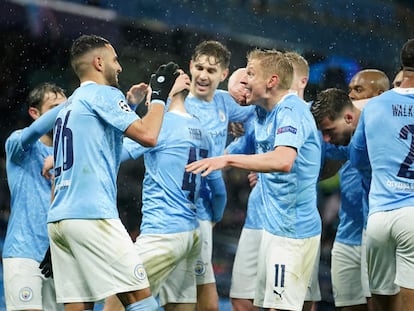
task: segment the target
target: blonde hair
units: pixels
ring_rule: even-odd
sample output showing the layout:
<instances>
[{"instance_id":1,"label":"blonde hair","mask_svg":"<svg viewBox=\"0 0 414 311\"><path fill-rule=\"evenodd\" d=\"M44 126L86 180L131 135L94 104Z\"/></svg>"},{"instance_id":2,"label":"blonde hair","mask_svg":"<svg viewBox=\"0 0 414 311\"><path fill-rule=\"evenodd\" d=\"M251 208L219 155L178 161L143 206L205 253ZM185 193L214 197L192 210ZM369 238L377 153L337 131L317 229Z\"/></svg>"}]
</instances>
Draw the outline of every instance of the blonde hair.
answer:
<instances>
[{"instance_id":1,"label":"blonde hair","mask_svg":"<svg viewBox=\"0 0 414 311\"><path fill-rule=\"evenodd\" d=\"M309 77L309 66L307 60L302 56L296 52L292 51L288 51L290 52L285 52L285 55L289 60L294 68L294 70L298 76L304 76Z\"/></svg>"},{"instance_id":2,"label":"blonde hair","mask_svg":"<svg viewBox=\"0 0 414 311\"><path fill-rule=\"evenodd\" d=\"M264 50L256 49L249 52L247 56L248 62L252 60L258 60L262 71L264 76L270 76L276 74L279 76L279 83L278 88L284 90L290 89L292 83L293 77L293 68L291 63L287 57L281 52L277 50Z\"/></svg>"}]
</instances>

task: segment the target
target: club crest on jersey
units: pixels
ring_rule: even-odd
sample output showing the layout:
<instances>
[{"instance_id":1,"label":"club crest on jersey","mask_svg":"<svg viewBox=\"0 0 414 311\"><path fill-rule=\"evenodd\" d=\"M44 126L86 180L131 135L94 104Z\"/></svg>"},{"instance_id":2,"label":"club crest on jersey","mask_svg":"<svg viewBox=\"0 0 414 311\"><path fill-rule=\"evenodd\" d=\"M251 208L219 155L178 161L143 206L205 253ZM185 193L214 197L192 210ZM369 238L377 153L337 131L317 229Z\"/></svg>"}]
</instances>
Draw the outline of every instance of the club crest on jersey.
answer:
<instances>
[{"instance_id":1,"label":"club crest on jersey","mask_svg":"<svg viewBox=\"0 0 414 311\"><path fill-rule=\"evenodd\" d=\"M205 274L206 270L205 264L201 260L197 260L196 264L195 265L195 274L200 276Z\"/></svg>"},{"instance_id":2,"label":"club crest on jersey","mask_svg":"<svg viewBox=\"0 0 414 311\"><path fill-rule=\"evenodd\" d=\"M270 123L267 127L266 131L267 135L270 135L273 129L273 123Z\"/></svg>"},{"instance_id":3,"label":"club crest on jersey","mask_svg":"<svg viewBox=\"0 0 414 311\"><path fill-rule=\"evenodd\" d=\"M144 280L147 276L144 266L141 264L139 264L135 267L134 272L135 276L140 280Z\"/></svg>"},{"instance_id":4,"label":"club crest on jersey","mask_svg":"<svg viewBox=\"0 0 414 311\"><path fill-rule=\"evenodd\" d=\"M219 118L221 122L225 122L226 121L226 117L224 112L221 110L219 110Z\"/></svg>"},{"instance_id":5,"label":"club crest on jersey","mask_svg":"<svg viewBox=\"0 0 414 311\"><path fill-rule=\"evenodd\" d=\"M21 301L26 301L24 302L30 301L33 297L33 292L31 288L27 287L23 287L19 292L19 297Z\"/></svg>"},{"instance_id":6,"label":"club crest on jersey","mask_svg":"<svg viewBox=\"0 0 414 311\"><path fill-rule=\"evenodd\" d=\"M286 133L284 132L289 132L295 134L297 133L297 129L294 127L290 126L287 126L279 128L278 127L277 134Z\"/></svg>"},{"instance_id":7,"label":"club crest on jersey","mask_svg":"<svg viewBox=\"0 0 414 311\"><path fill-rule=\"evenodd\" d=\"M132 111L128 104L123 100L120 100L118 103L119 107L123 110L127 112L131 112Z\"/></svg>"}]
</instances>

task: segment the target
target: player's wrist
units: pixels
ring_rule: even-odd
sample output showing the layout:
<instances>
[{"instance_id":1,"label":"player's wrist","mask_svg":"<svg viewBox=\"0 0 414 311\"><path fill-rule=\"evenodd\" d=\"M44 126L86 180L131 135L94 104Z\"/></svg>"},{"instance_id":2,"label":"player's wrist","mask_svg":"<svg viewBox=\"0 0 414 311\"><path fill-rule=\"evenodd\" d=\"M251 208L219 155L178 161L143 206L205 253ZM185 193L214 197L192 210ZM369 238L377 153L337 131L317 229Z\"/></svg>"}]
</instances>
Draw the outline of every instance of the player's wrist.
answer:
<instances>
[{"instance_id":1,"label":"player's wrist","mask_svg":"<svg viewBox=\"0 0 414 311\"><path fill-rule=\"evenodd\" d=\"M150 103L151 105L154 104L159 104L164 106L164 108L166 104L165 101L164 101L160 99L152 99Z\"/></svg>"}]
</instances>

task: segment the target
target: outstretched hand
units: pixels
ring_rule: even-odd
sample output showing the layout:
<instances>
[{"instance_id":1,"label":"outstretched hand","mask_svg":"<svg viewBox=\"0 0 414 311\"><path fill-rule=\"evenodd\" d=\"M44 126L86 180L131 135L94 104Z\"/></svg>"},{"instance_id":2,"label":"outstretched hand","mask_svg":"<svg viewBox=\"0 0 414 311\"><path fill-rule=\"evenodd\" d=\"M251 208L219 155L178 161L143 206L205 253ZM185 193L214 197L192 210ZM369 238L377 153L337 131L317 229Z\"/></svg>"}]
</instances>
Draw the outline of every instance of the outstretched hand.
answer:
<instances>
[{"instance_id":1,"label":"outstretched hand","mask_svg":"<svg viewBox=\"0 0 414 311\"><path fill-rule=\"evenodd\" d=\"M201 176L205 177L215 170L219 170L227 166L227 160L226 156L220 156L218 157L208 158L193 162L187 165L186 166L186 171L195 174L201 173Z\"/></svg>"},{"instance_id":2,"label":"outstretched hand","mask_svg":"<svg viewBox=\"0 0 414 311\"><path fill-rule=\"evenodd\" d=\"M135 105L139 105L147 96L149 89L149 85L146 83L141 82L141 83L133 85L131 87L128 91L126 95L127 102Z\"/></svg>"}]
</instances>

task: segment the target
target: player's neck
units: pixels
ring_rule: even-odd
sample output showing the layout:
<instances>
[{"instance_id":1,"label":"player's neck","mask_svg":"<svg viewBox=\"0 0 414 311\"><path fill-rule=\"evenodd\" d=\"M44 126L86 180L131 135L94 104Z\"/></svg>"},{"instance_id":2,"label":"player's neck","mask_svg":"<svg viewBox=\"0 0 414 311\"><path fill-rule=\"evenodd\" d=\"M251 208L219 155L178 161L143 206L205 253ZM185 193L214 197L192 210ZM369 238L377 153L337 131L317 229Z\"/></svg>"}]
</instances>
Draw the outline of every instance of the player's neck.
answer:
<instances>
[{"instance_id":1,"label":"player's neck","mask_svg":"<svg viewBox=\"0 0 414 311\"><path fill-rule=\"evenodd\" d=\"M193 88L190 90L190 94L196 98L202 101L207 102L211 102L213 100L215 91L210 94L211 93L202 95L194 91Z\"/></svg>"},{"instance_id":2,"label":"player's neck","mask_svg":"<svg viewBox=\"0 0 414 311\"><path fill-rule=\"evenodd\" d=\"M278 105L283 98L283 97L289 93L289 90L281 90L271 96L266 100L264 102L262 106L265 110L270 111L272 111L276 105Z\"/></svg>"},{"instance_id":3,"label":"player's neck","mask_svg":"<svg viewBox=\"0 0 414 311\"><path fill-rule=\"evenodd\" d=\"M94 82L98 84L104 85L108 85L108 81L101 75L93 74L87 74L80 78L80 82L81 84L84 82L90 81Z\"/></svg>"},{"instance_id":4,"label":"player's neck","mask_svg":"<svg viewBox=\"0 0 414 311\"><path fill-rule=\"evenodd\" d=\"M169 106L169 107L168 111L170 112L175 111L183 113L187 113L186 108L185 110L184 102L182 101L176 100L172 100Z\"/></svg>"}]
</instances>

